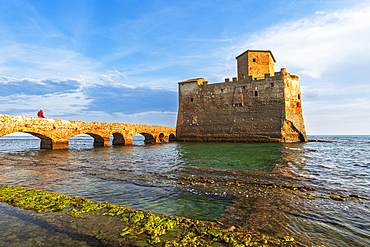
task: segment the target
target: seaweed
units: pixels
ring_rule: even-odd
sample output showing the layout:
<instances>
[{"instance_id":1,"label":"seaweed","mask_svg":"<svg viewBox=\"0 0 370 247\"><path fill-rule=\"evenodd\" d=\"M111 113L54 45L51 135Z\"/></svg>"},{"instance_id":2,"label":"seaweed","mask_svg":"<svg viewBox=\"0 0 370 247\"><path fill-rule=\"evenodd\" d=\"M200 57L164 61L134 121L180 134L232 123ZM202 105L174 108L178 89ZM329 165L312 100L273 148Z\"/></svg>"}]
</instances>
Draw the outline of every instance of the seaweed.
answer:
<instances>
[{"instance_id":1,"label":"seaweed","mask_svg":"<svg viewBox=\"0 0 370 247\"><path fill-rule=\"evenodd\" d=\"M71 197L61 194L17 186L8 186L6 187L0 187L0 201L22 209L31 210L41 214L62 215L66 215L73 218L87 218L94 214L97 217L117 217L123 226L120 232L118 242L121 245L129 244L133 246L164 246L168 247L183 246L232 246L236 247L249 246L304 246L288 236L281 238L273 238L248 232L243 229L217 222L200 221L183 217L178 217L170 215L164 215L132 209L107 203L101 203L78 197ZM95 231L96 237L100 239L108 238L105 233L99 231ZM212 184L212 180L204 182Z\"/></svg>"}]
</instances>

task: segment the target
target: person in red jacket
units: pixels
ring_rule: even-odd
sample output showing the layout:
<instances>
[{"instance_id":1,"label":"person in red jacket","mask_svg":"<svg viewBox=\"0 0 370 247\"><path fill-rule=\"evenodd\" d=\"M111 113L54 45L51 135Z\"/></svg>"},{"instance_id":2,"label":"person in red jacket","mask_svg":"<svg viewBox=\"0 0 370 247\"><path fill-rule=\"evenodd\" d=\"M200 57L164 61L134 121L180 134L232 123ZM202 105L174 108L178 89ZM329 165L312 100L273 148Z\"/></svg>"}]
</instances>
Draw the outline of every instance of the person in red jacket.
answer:
<instances>
[{"instance_id":1,"label":"person in red jacket","mask_svg":"<svg viewBox=\"0 0 370 247\"><path fill-rule=\"evenodd\" d=\"M41 110L38 112L38 117L43 118L45 118L43 114L43 109L39 109Z\"/></svg>"}]
</instances>

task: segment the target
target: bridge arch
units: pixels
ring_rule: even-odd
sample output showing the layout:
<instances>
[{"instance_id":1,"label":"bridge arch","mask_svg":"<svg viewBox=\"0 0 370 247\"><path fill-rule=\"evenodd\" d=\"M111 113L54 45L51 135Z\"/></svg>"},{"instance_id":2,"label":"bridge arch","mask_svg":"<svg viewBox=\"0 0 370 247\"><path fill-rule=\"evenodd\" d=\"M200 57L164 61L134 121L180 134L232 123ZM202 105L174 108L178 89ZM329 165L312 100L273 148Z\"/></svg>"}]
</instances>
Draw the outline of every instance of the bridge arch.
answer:
<instances>
[{"instance_id":1,"label":"bridge arch","mask_svg":"<svg viewBox=\"0 0 370 247\"><path fill-rule=\"evenodd\" d=\"M43 134L32 132L24 132L30 134L36 137L40 138L41 141L40 145L40 149L52 149L53 145L53 141L52 138L49 137Z\"/></svg>"},{"instance_id":2,"label":"bridge arch","mask_svg":"<svg viewBox=\"0 0 370 247\"><path fill-rule=\"evenodd\" d=\"M177 140L176 135L173 133L172 132L169 136L169 141L173 141Z\"/></svg>"},{"instance_id":3,"label":"bridge arch","mask_svg":"<svg viewBox=\"0 0 370 247\"><path fill-rule=\"evenodd\" d=\"M63 148L66 149L70 148L69 147L69 139L75 136L83 134L88 135L93 138L93 145L94 147L105 146L110 146L110 143L109 136L107 137L100 135L100 133L96 133L95 131L83 130L81 131L76 131L67 137L65 138L68 138Z\"/></svg>"},{"instance_id":4,"label":"bridge arch","mask_svg":"<svg viewBox=\"0 0 370 247\"><path fill-rule=\"evenodd\" d=\"M107 137L103 137L98 134L92 133L83 133L86 134L94 138L93 146L95 147L102 146L110 146L110 143L109 136Z\"/></svg>"},{"instance_id":5,"label":"bridge arch","mask_svg":"<svg viewBox=\"0 0 370 247\"><path fill-rule=\"evenodd\" d=\"M112 144L115 145L125 145L125 139L122 133L114 132L116 133L111 134L113 135L113 139Z\"/></svg>"},{"instance_id":6,"label":"bridge arch","mask_svg":"<svg viewBox=\"0 0 370 247\"><path fill-rule=\"evenodd\" d=\"M21 132L30 134L41 139L52 139L52 135L48 132L41 129L33 128L13 128L2 132L0 135L1 136L2 136L18 132Z\"/></svg>"},{"instance_id":7,"label":"bridge arch","mask_svg":"<svg viewBox=\"0 0 370 247\"><path fill-rule=\"evenodd\" d=\"M8 130L1 133L1 137L2 136L18 132L27 133L32 135L33 136L37 137L41 140L40 145L40 149L53 149L53 140L52 135L48 132L41 129L25 127L21 128L16 128L8 129Z\"/></svg>"},{"instance_id":8,"label":"bridge arch","mask_svg":"<svg viewBox=\"0 0 370 247\"><path fill-rule=\"evenodd\" d=\"M143 135L145 138L144 143L147 144L147 143L150 144L155 144L156 142L155 135L148 133L143 132L141 133L137 133Z\"/></svg>"}]
</instances>

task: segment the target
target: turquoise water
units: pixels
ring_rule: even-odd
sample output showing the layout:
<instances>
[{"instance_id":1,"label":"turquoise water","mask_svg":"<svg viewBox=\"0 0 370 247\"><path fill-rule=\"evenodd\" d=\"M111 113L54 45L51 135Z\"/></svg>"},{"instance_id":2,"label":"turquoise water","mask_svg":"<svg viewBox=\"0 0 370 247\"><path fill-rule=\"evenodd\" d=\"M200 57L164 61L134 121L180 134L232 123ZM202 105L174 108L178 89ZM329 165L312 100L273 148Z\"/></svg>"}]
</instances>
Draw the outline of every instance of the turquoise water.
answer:
<instances>
[{"instance_id":1,"label":"turquoise water","mask_svg":"<svg viewBox=\"0 0 370 247\"><path fill-rule=\"evenodd\" d=\"M272 171L276 162L281 156L281 149L283 148L283 144L268 143L259 144L233 143L187 143L180 143L175 149L178 157L177 161L178 165L190 166L207 167L226 169L243 170Z\"/></svg>"},{"instance_id":2,"label":"turquoise water","mask_svg":"<svg viewBox=\"0 0 370 247\"><path fill-rule=\"evenodd\" d=\"M245 179L268 182L272 179L281 182L312 186L322 193L336 192L347 195L355 194L367 199L370 192L370 136L309 136L309 139L319 139L326 142L312 142L293 144L205 143L178 142L153 145L145 145L139 137L132 146L93 148L91 138L77 137L70 141L70 150L39 150L40 141L36 139L18 138L0 138L0 185L19 185L76 196L81 196L101 202L105 201L130 207L204 220L224 219L234 225L274 236L290 235L301 241L310 245L341 246L370 246L370 234L368 222L370 222L369 200L364 199L359 202L341 202L326 200L286 200L276 195L261 194L257 191L246 191L245 197L232 197L224 193L203 193L175 185L177 176L198 176ZM0 234L0 239L5 237Z\"/></svg>"}]
</instances>

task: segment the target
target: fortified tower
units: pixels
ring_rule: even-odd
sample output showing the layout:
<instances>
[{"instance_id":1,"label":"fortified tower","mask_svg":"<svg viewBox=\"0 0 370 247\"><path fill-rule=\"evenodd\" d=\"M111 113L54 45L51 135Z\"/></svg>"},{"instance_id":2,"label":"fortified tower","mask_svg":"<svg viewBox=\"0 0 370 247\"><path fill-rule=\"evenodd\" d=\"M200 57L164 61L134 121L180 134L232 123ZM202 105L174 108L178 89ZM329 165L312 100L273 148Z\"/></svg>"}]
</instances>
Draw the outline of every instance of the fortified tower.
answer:
<instances>
[{"instance_id":1,"label":"fortified tower","mask_svg":"<svg viewBox=\"0 0 370 247\"><path fill-rule=\"evenodd\" d=\"M283 68L278 72L274 72L275 58L270 50L249 50L236 57L238 76L221 83L210 84L202 78L195 79L179 82L179 106L176 131L178 140L191 141L221 141L244 142L302 142L307 141L301 107L301 94L298 76L291 75Z\"/></svg>"},{"instance_id":2,"label":"fortified tower","mask_svg":"<svg viewBox=\"0 0 370 247\"><path fill-rule=\"evenodd\" d=\"M248 76L252 76L252 79L263 79L265 74L270 74L270 76L274 76L274 68L275 58L270 50L266 51L262 50L247 50L247 51L236 57L237 61L238 78L243 79Z\"/></svg>"}]
</instances>

